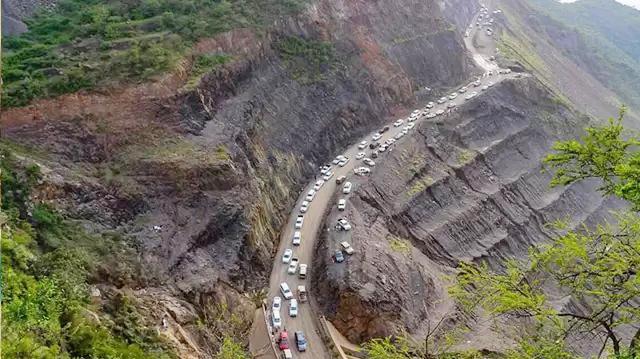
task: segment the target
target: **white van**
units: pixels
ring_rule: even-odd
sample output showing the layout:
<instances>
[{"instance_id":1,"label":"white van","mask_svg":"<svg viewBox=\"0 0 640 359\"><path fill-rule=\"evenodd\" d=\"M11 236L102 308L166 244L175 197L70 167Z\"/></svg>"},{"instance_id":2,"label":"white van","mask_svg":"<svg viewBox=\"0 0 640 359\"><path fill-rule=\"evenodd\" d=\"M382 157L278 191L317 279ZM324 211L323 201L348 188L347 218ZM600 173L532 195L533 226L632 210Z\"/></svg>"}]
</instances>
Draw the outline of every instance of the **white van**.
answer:
<instances>
[{"instance_id":1,"label":"white van","mask_svg":"<svg viewBox=\"0 0 640 359\"><path fill-rule=\"evenodd\" d=\"M280 312L274 309L272 312L272 317L273 327L278 329L281 328L282 324L280 314Z\"/></svg>"}]
</instances>

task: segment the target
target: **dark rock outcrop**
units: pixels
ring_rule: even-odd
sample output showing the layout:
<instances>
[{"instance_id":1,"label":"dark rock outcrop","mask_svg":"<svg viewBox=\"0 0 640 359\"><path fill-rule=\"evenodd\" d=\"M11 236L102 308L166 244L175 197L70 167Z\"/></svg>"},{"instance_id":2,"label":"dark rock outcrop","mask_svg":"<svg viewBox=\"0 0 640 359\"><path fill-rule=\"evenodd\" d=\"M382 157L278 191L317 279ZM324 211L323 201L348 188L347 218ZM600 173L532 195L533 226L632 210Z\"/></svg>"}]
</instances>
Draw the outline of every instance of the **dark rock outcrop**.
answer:
<instances>
[{"instance_id":1,"label":"dark rock outcrop","mask_svg":"<svg viewBox=\"0 0 640 359\"><path fill-rule=\"evenodd\" d=\"M572 226L597 223L610 216L609 210L623 205L595 193L596 183L586 182L563 188L549 189L550 174L542 171L541 162L555 140L571 137L587 123L583 117L561 104L534 79L524 78L498 84L447 117L420 124L410 137L380 158L372 175L359 186L350 200L349 220L354 224L350 240L357 253L338 270L328 259L335 248L327 238L319 247L315 273L320 273L313 287L330 319L345 336L355 342L395 333L401 328L419 336L423 335L427 327L444 317L456 318L456 309L446 293L447 279L459 261L485 262L498 269L505 259L522 257L532 245L546 242L554 233L545 224L557 219L567 219ZM489 341L486 333L488 349L498 349L504 340Z\"/></svg>"}]
</instances>

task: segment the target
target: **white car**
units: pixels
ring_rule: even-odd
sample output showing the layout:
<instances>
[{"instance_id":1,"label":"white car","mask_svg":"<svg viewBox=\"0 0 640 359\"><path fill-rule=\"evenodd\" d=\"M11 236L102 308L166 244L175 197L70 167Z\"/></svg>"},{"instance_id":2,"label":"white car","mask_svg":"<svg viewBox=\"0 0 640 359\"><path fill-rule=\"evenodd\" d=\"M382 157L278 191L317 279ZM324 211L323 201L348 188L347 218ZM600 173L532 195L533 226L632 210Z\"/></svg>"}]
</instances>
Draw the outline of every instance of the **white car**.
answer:
<instances>
[{"instance_id":1,"label":"white car","mask_svg":"<svg viewBox=\"0 0 640 359\"><path fill-rule=\"evenodd\" d=\"M388 138L385 142L386 145L391 145L395 143L396 141L395 139L391 138L389 140Z\"/></svg>"},{"instance_id":2,"label":"white car","mask_svg":"<svg viewBox=\"0 0 640 359\"><path fill-rule=\"evenodd\" d=\"M375 167L375 162L371 159L370 158L366 158L362 161L369 166L373 167L374 165Z\"/></svg>"},{"instance_id":3,"label":"white car","mask_svg":"<svg viewBox=\"0 0 640 359\"><path fill-rule=\"evenodd\" d=\"M488 82L487 85L487 87L491 87L495 84L492 82Z\"/></svg>"},{"instance_id":4,"label":"white car","mask_svg":"<svg viewBox=\"0 0 640 359\"><path fill-rule=\"evenodd\" d=\"M436 117L436 114L434 113L429 113L425 116L428 120L429 119Z\"/></svg>"},{"instance_id":5,"label":"white car","mask_svg":"<svg viewBox=\"0 0 640 359\"><path fill-rule=\"evenodd\" d=\"M280 290L285 300L288 300L293 298L293 294L290 289L287 283L286 282L282 282L280 285Z\"/></svg>"},{"instance_id":6,"label":"white car","mask_svg":"<svg viewBox=\"0 0 640 359\"><path fill-rule=\"evenodd\" d=\"M415 123L411 123L405 126L405 128L409 130L413 129L415 127Z\"/></svg>"},{"instance_id":7,"label":"white car","mask_svg":"<svg viewBox=\"0 0 640 359\"><path fill-rule=\"evenodd\" d=\"M322 186L325 182L323 179L321 179L317 181L316 182L313 189L316 191L318 191Z\"/></svg>"},{"instance_id":8,"label":"white car","mask_svg":"<svg viewBox=\"0 0 640 359\"><path fill-rule=\"evenodd\" d=\"M328 181L334 174L333 172L329 172L327 173L323 176L323 180L326 181Z\"/></svg>"},{"instance_id":9,"label":"white car","mask_svg":"<svg viewBox=\"0 0 640 359\"><path fill-rule=\"evenodd\" d=\"M397 140L398 140L404 136L405 134L404 132L400 132L398 133L393 137Z\"/></svg>"},{"instance_id":10,"label":"white car","mask_svg":"<svg viewBox=\"0 0 640 359\"><path fill-rule=\"evenodd\" d=\"M482 86L481 89L483 91L487 90L488 88L488 86L484 85L486 86Z\"/></svg>"},{"instance_id":11,"label":"white car","mask_svg":"<svg viewBox=\"0 0 640 359\"><path fill-rule=\"evenodd\" d=\"M481 84L481 82L477 80L473 83L474 88L475 87L479 87Z\"/></svg>"},{"instance_id":12,"label":"white car","mask_svg":"<svg viewBox=\"0 0 640 359\"><path fill-rule=\"evenodd\" d=\"M441 110L436 111L436 115L442 115L444 114L444 110L440 109Z\"/></svg>"},{"instance_id":13,"label":"white car","mask_svg":"<svg viewBox=\"0 0 640 359\"><path fill-rule=\"evenodd\" d=\"M348 221L344 218L340 218L338 221L338 224L343 230L348 231L352 228Z\"/></svg>"},{"instance_id":14,"label":"white car","mask_svg":"<svg viewBox=\"0 0 640 359\"><path fill-rule=\"evenodd\" d=\"M404 120L400 119L399 119L395 122L394 122L393 126L396 127L397 127L401 126L404 122Z\"/></svg>"},{"instance_id":15,"label":"white car","mask_svg":"<svg viewBox=\"0 0 640 359\"><path fill-rule=\"evenodd\" d=\"M291 299L289 309L289 316L292 317L297 317L298 311L298 304L296 299Z\"/></svg>"},{"instance_id":16,"label":"white car","mask_svg":"<svg viewBox=\"0 0 640 359\"><path fill-rule=\"evenodd\" d=\"M281 328L282 325L280 315L280 313L281 312L273 310L275 311L272 311L272 317L273 327L277 329Z\"/></svg>"},{"instance_id":17,"label":"white car","mask_svg":"<svg viewBox=\"0 0 640 359\"><path fill-rule=\"evenodd\" d=\"M385 152L385 151L388 147L390 145L384 144L380 146L379 151L379 152L383 153L381 152Z\"/></svg>"},{"instance_id":18,"label":"white car","mask_svg":"<svg viewBox=\"0 0 640 359\"><path fill-rule=\"evenodd\" d=\"M455 99L456 97L457 99L458 94L454 92L455 93L450 94L448 98L451 100Z\"/></svg>"},{"instance_id":19,"label":"white car","mask_svg":"<svg viewBox=\"0 0 640 359\"><path fill-rule=\"evenodd\" d=\"M279 296L275 296L273 299L272 310L275 311L279 311L281 307L281 299Z\"/></svg>"},{"instance_id":20,"label":"white car","mask_svg":"<svg viewBox=\"0 0 640 359\"><path fill-rule=\"evenodd\" d=\"M434 104L433 102L429 102L426 106L427 109L429 109L433 108Z\"/></svg>"},{"instance_id":21,"label":"white car","mask_svg":"<svg viewBox=\"0 0 640 359\"><path fill-rule=\"evenodd\" d=\"M340 161L341 160L337 158L333 160L332 163L333 165L337 165Z\"/></svg>"},{"instance_id":22,"label":"white car","mask_svg":"<svg viewBox=\"0 0 640 359\"><path fill-rule=\"evenodd\" d=\"M292 240L292 244L298 246L301 244L301 232L299 231L295 231Z\"/></svg>"},{"instance_id":23,"label":"white car","mask_svg":"<svg viewBox=\"0 0 640 359\"><path fill-rule=\"evenodd\" d=\"M297 216L295 226L296 229L301 229L303 225L304 217L305 216L301 214Z\"/></svg>"},{"instance_id":24,"label":"white car","mask_svg":"<svg viewBox=\"0 0 640 359\"><path fill-rule=\"evenodd\" d=\"M296 274L297 270L297 267L299 262L298 258L294 258L296 257L292 258L289 264L287 271L288 274Z\"/></svg>"},{"instance_id":25,"label":"white car","mask_svg":"<svg viewBox=\"0 0 640 359\"><path fill-rule=\"evenodd\" d=\"M372 136L372 140L375 141L379 140L382 136L380 133L376 133Z\"/></svg>"},{"instance_id":26,"label":"white car","mask_svg":"<svg viewBox=\"0 0 640 359\"><path fill-rule=\"evenodd\" d=\"M354 168L354 172L358 175L363 176L368 174L371 172L370 168L366 167L360 167L355 169ZM344 191L343 192L344 194Z\"/></svg>"},{"instance_id":27,"label":"white car","mask_svg":"<svg viewBox=\"0 0 640 359\"><path fill-rule=\"evenodd\" d=\"M305 198L306 201L310 202L314 199L316 192L314 189L310 189L308 192L306 197Z\"/></svg>"},{"instance_id":28,"label":"white car","mask_svg":"<svg viewBox=\"0 0 640 359\"><path fill-rule=\"evenodd\" d=\"M343 190L341 191L345 194L349 194L351 191L352 187L352 183L351 182L347 182L343 185Z\"/></svg>"},{"instance_id":29,"label":"white car","mask_svg":"<svg viewBox=\"0 0 640 359\"><path fill-rule=\"evenodd\" d=\"M463 87L461 88L457 91L461 94L466 92L467 91L467 87Z\"/></svg>"},{"instance_id":30,"label":"white car","mask_svg":"<svg viewBox=\"0 0 640 359\"><path fill-rule=\"evenodd\" d=\"M344 158L340 161L338 165L341 167L343 167L349 162L349 158L347 157Z\"/></svg>"},{"instance_id":31,"label":"white car","mask_svg":"<svg viewBox=\"0 0 640 359\"><path fill-rule=\"evenodd\" d=\"M306 264L300 264L299 267L299 271L298 271L300 280L301 279L305 279L306 277L308 265Z\"/></svg>"},{"instance_id":32,"label":"white car","mask_svg":"<svg viewBox=\"0 0 640 359\"><path fill-rule=\"evenodd\" d=\"M449 102L447 105L447 108L452 108L456 106L457 105L453 102Z\"/></svg>"},{"instance_id":33,"label":"white car","mask_svg":"<svg viewBox=\"0 0 640 359\"><path fill-rule=\"evenodd\" d=\"M366 154L363 152L359 152L356 156L355 158L358 160L359 160L365 157Z\"/></svg>"},{"instance_id":34,"label":"white car","mask_svg":"<svg viewBox=\"0 0 640 359\"><path fill-rule=\"evenodd\" d=\"M309 201L305 201L307 200L303 201L300 208L300 212L302 213L306 213L308 211L309 205L310 204Z\"/></svg>"},{"instance_id":35,"label":"white car","mask_svg":"<svg viewBox=\"0 0 640 359\"><path fill-rule=\"evenodd\" d=\"M332 166L328 165L326 165L321 168L321 174L323 174L323 175L330 171L332 168Z\"/></svg>"},{"instance_id":36,"label":"white car","mask_svg":"<svg viewBox=\"0 0 640 359\"><path fill-rule=\"evenodd\" d=\"M442 104L446 102L447 100L447 98L445 97L441 97L441 98L437 100L438 105L439 104Z\"/></svg>"},{"instance_id":37,"label":"white car","mask_svg":"<svg viewBox=\"0 0 640 359\"><path fill-rule=\"evenodd\" d=\"M339 199L338 204L337 206L339 211L344 211L346 207L346 200L344 199Z\"/></svg>"},{"instance_id":38,"label":"white car","mask_svg":"<svg viewBox=\"0 0 640 359\"><path fill-rule=\"evenodd\" d=\"M365 149L368 143L368 141L364 140L363 142L362 140L358 146L359 149Z\"/></svg>"},{"instance_id":39,"label":"white car","mask_svg":"<svg viewBox=\"0 0 640 359\"><path fill-rule=\"evenodd\" d=\"M292 257L293 253L292 249L285 249L284 254L283 252L282 262L285 263L285 264L290 262Z\"/></svg>"}]
</instances>

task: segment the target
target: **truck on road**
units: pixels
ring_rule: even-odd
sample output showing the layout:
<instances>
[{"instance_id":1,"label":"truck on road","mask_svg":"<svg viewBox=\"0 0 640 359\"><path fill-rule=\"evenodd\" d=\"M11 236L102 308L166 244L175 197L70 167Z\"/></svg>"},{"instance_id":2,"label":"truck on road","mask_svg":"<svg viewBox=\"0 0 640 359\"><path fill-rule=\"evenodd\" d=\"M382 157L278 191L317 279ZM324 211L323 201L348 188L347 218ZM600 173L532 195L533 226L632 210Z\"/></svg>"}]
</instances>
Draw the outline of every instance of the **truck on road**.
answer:
<instances>
[{"instance_id":1,"label":"truck on road","mask_svg":"<svg viewBox=\"0 0 640 359\"><path fill-rule=\"evenodd\" d=\"M298 295L300 303L303 303L307 301L307 292L305 286L301 285L297 287Z\"/></svg>"}]
</instances>

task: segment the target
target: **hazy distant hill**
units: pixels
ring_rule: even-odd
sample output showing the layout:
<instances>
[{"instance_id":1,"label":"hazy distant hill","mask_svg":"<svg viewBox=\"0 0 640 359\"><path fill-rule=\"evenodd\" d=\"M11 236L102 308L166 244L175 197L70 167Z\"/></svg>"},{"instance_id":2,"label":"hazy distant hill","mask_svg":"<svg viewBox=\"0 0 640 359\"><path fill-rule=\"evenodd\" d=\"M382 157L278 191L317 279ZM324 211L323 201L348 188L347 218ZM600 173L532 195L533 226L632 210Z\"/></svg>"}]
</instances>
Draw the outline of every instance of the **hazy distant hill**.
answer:
<instances>
[{"instance_id":1,"label":"hazy distant hill","mask_svg":"<svg viewBox=\"0 0 640 359\"><path fill-rule=\"evenodd\" d=\"M573 28L583 35L586 44L589 50L589 54L570 52L566 54L610 88L619 94L623 100L637 108L640 106L640 11L612 0L582 0L572 3L559 3L554 0L529 0L534 7L567 26Z\"/></svg>"}]
</instances>

